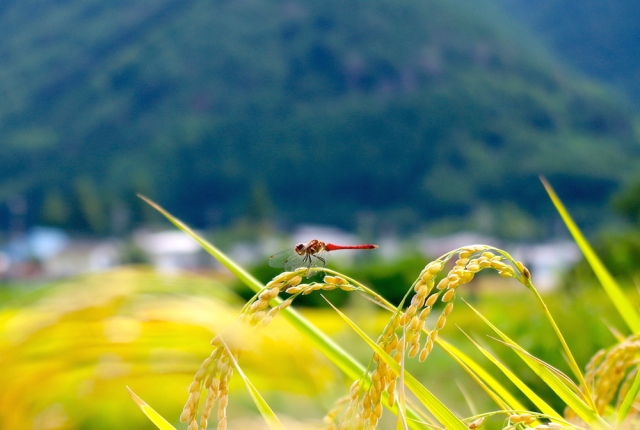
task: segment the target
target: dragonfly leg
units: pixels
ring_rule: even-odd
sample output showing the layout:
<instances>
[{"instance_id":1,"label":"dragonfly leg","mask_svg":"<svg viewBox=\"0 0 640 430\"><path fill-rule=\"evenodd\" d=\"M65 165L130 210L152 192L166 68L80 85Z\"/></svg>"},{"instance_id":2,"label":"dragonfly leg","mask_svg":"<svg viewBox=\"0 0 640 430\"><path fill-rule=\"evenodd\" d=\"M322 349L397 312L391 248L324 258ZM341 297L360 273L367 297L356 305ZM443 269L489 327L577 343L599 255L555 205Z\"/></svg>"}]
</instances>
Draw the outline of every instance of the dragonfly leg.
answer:
<instances>
[{"instance_id":1,"label":"dragonfly leg","mask_svg":"<svg viewBox=\"0 0 640 430\"><path fill-rule=\"evenodd\" d=\"M313 258L311 254L306 254L303 260L303 262L302 267L306 267L307 268L306 277L309 278L315 274L316 273L313 269L312 271L313 262Z\"/></svg>"},{"instance_id":2,"label":"dragonfly leg","mask_svg":"<svg viewBox=\"0 0 640 430\"><path fill-rule=\"evenodd\" d=\"M302 262L302 266L310 267L312 262L311 255L307 254L306 254Z\"/></svg>"}]
</instances>

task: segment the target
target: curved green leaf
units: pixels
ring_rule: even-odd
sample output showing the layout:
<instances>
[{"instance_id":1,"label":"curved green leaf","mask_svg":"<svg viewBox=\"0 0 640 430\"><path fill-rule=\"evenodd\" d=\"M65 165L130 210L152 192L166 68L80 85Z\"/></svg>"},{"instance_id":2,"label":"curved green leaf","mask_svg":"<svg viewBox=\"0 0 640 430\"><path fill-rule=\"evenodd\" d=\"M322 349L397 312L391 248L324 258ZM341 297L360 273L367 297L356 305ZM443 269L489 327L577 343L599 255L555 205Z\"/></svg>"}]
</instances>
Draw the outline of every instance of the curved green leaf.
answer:
<instances>
[{"instance_id":1,"label":"curved green leaf","mask_svg":"<svg viewBox=\"0 0 640 430\"><path fill-rule=\"evenodd\" d=\"M625 295L622 290L601 261L579 229L549 183L541 176L541 180L552 201L577 244L599 280L603 288L632 332L636 333L640 332L640 315Z\"/></svg>"},{"instance_id":2,"label":"curved green leaf","mask_svg":"<svg viewBox=\"0 0 640 430\"><path fill-rule=\"evenodd\" d=\"M634 381L631 387L627 393L620 407L616 421L616 428L619 428L627 416L630 409L637 396L640 391L640 372L638 372L635 377Z\"/></svg>"},{"instance_id":3,"label":"curved green leaf","mask_svg":"<svg viewBox=\"0 0 640 430\"><path fill-rule=\"evenodd\" d=\"M366 368L352 357L343 349L292 308L288 307L280 312L290 323L306 337L326 356L348 376L353 379L358 379ZM264 285L212 244L199 236L190 228L157 204L143 196L138 196L157 210L179 229L188 235L198 243L211 255L221 263L250 288L257 293L263 289Z\"/></svg>"},{"instance_id":4,"label":"curved green leaf","mask_svg":"<svg viewBox=\"0 0 640 430\"><path fill-rule=\"evenodd\" d=\"M220 339L227 352L230 359L234 367L243 380L256 406L271 430L286 430L273 411L249 379L244 373L226 344L224 340Z\"/></svg>"},{"instance_id":5,"label":"curved green leaf","mask_svg":"<svg viewBox=\"0 0 640 430\"><path fill-rule=\"evenodd\" d=\"M140 398L127 386L125 387L129 393L134 401L146 416L161 430L177 430L171 424Z\"/></svg>"},{"instance_id":6,"label":"curved green leaf","mask_svg":"<svg viewBox=\"0 0 640 430\"><path fill-rule=\"evenodd\" d=\"M585 381L584 376L573 355L564 337L542 297L532 283L530 278L526 278L526 284L530 291L532 291L540 304L546 317L549 321L556 335L561 343L570 367L581 386L584 396L588 403L591 409L596 410L596 407L590 387ZM576 387L577 391L580 392L580 388Z\"/></svg>"},{"instance_id":7,"label":"curved green leaf","mask_svg":"<svg viewBox=\"0 0 640 430\"><path fill-rule=\"evenodd\" d=\"M437 337L436 343L473 378L476 382L494 401L502 410L526 410L525 406L518 401L512 394L480 365L470 357L454 346L445 341L441 337Z\"/></svg>"},{"instance_id":8,"label":"curved green leaf","mask_svg":"<svg viewBox=\"0 0 640 430\"><path fill-rule=\"evenodd\" d=\"M563 379L559 378L556 373L551 371L548 364L543 365L540 360L534 358L516 343L498 329L470 304L465 302L488 326L502 338L505 343L509 344L524 362L579 416L584 421L594 429L606 429L610 428L609 424L594 410L589 407L566 383Z\"/></svg>"},{"instance_id":9,"label":"curved green leaf","mask_svg":"<svg viewBox=\"0 0 640 430\"><path fill-rule=\"evenodd\" d=\"M287 307L280 312L285 319L305 337L310 341L349 378L356 380L364 373L366 368L337 344L291 307ZM212 244L202 238L186 225L174 217L162 207L142 195L138 196L168 219L174 225L201 245L203 249L224 265L253 291L258 292L263 289L264 285ZM411 408L407 407L408 413L418 417L420 415ZM390 408L395 413L397 408ZM278 297L277 302L282 301Z\"/></svg>"},{"instance_id":10,"label":"curved green leaf","mask_svg":"<svg viewBox=\"0 0 640 430\"><path fill-rule=\"evenodd\" d=\"M562 418L556 411L532 390L519 378L515 374L483 347L472 339L468 334L463 332L467 337L482 353L486 357L508 377L514 385L516 385L542 413L551 417L554 417L561 420ZM515 410L526 410L523 406Z\"/></svg>"}]
</instances>

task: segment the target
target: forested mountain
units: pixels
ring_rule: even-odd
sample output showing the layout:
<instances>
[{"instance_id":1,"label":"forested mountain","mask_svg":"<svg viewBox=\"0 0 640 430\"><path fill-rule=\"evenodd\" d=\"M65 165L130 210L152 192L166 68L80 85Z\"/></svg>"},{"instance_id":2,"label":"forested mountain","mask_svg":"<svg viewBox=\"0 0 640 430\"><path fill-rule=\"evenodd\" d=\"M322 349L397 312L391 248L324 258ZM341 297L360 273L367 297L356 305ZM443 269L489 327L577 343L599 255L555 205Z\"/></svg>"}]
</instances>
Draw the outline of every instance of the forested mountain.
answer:
<instances>
[{"instance_id":1,"label":"forested mountain","mask_svg":"<svg viewBox=\"0 0 640 430\"><path fill-rule=\"evenodd\" d=\"M504 7L527 26L565 62L589 75L611 84L627 96L628 100L636 104L640 103L640 24L640 3L636 1L624 0L607 1L597 0L499 0Z\"/></svg>"},{"instance_id":2,"label":"forested mountain","mask_svg":"<svg viewBox=\"0 0 640 430\"><path fill-rule=\"evenodd\" d=\"M433 0L147 0L127 1L75 0L43 2L24 0L0 4L0 177L1 221L11 218L16 199L27 201L27 220L103 233L128 228L146 214L134 194L144 192L195 226L269 217L286 222L326 222L352 228L358 224L415 225L434 219L471 219L483 213L484 225L498 231L507 229L506 220L542 217L551 210L536 177L546 174L582 218L597 219L610 192L638 168L639 147L631 110L593 82L570 73L536 41L488 1L464 2Z\"/></svg>"}]
</instances>

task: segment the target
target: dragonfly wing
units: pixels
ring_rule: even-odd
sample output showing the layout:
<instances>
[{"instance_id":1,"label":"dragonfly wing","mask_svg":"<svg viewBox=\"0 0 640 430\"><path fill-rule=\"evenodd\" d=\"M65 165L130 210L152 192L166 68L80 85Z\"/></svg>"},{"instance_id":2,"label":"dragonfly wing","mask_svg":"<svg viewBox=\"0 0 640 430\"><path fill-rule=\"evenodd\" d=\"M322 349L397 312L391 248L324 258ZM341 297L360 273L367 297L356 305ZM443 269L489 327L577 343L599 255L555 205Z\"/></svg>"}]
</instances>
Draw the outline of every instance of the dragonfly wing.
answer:
<instances>
[{"instance_id":1,"label":"dragonfly wing","mask_svg":"<svg viewBox=\"0 0 640 430\"><path fill-rule=\"evenodd\" d=\"M269 260L269 266L277 268L282 268L286 266L287 261L296 256L298 254L294 250L290 249L291 250L286 250L282 252L272 255Z\"/></svg>"},{"instance_id":2,"label":"dragonfly wing","mask_svg":"<svg viewBox=\"0 0 640 430\"><path fill-rule=\"evenodd\" d=\"M298 268L309 265L309 259L304 255L300 255L294 251L296 250L291 249L276 254L270 257L269 262L270 267L283 268L287 271L293 271Z\"/></svg>"},{"instance_id":3,"label":"dragonfly wing","mask_svg":"<svg viewBox=\"0 0 640 430\"><path fill-rule=\"evenodd\" d=\"M301 255L293 250L287 250L276 254L270 257L269 262L270 267L283 268L287 271L293 271L301 267L305 267L311 269L325 266L329 253L324 251L313 254L305 254Z\"/></svg>"},{"instance_id":4,"label":"dragonfly wing","mask_svg":"<svg viewBox=\"0 0 640 430\"><path fill-rule=\"evenodd\" d=\"M308 267L308 259L304 255L300 255L294 252L292 253L294 254L285 260L283 268L284 266L285 271L291 272L301 267Z\"/></svg>"},{"instance_id":5,"label":"dragonfly wing","mask_svg":"<svg viewBox=\"0 0 640 430\"><path fill-rule=\"evenodd\" d=\"M311 263L307 266L311 268L315 268L319 267L324 268L329 258L329 253L325 251L321 251L321 252L316 253L311 256Z\"/></svg>"}]
</instances>

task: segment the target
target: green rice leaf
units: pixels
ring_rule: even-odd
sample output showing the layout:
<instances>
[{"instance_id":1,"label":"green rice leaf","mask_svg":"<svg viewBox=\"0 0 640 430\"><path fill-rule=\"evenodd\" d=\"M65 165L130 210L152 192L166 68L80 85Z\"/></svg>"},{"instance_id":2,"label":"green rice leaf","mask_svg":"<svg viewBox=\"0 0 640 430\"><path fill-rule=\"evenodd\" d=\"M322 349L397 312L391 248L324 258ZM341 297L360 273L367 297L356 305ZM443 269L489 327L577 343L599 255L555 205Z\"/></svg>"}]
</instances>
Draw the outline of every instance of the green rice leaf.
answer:
<instances>
[{"instance_id":1,"label":"green rice leaf","mask_svg":"<svg viewBox=\"0 0 640 430\"><path fill-rule=\"evenodd\" d=\"M494 401L502 410L526 410L525 406L518 401L506 388L473 359L454 346L443 340L442 338L438 337L435 342L473 378L476 382Z\"/></svg>"},{"instance_id":2,"label":"green rice leaf","mask_svg":"<svg viewBox=\"0 0 640 430\"><path fill-rule=\"evenodd\" d=\"M344 350L292 308L288 307L280 312L288 321L306 337L326 356L344 372L350 379L358 379L365 369L363 365L359 363ZM264 285L212 244L199 236L191 229L160 206L143 196L139 196L168 219L173 224L179 229L188 235L198 243L211 255L226 267L252 290L258 292L263 289Z\"/></svg>"},{"instance_id":3,"label":"green rice leaf","mask_svg":"<svg viewBox=\"0 0 640 430\"><path fill-rule=\"evenodd\" d=\"M258 280L214 246L198 235L190 228L182 222L174 217L162 207L142 195L137 195L143 200L163 215L173 224L179 229L188 235L197 242L200 246L228 269L244 283L256 292L260 290L264 287Z\"/></svg>"},{"instance_id":4,"label":"green rice leaf","mask_svg":"<svg viewBox=\"0 0 640 430\"><path fill-rule=\"evenodd\" d=\"M349 378L356 380L365 372L365 367L300 314L290 307L279 312L282 316L317 348L324 355L336 365ZM179 229L196 241L211 255L225 266L250 288L257 293L263 289L264 285L212 244L202 238L186 225L174 217L162 207L143 196L138 196L157 210ZM410 415L419 416L418 412L414 411L412 407L407 407L407 411ZM282 302L278 297L277 302ZM397 411L396 407L391 410Z\"/></svg>"},{"instance_id":5,"label":"green rice leaf","mask_svg":"<svg viewBox=\"0 0 640 430\"><path fill-rule=\"evenodd\" d=\"M540 178L553 203L580 249L599 280L603 288L632 332L636 333L640 332L640 315L628 299L592 248L558 197L549 183L544 178Z\"/></svg>"},{"instance_id":6,"label":"green rice leaf","mask_svg":"<svg viewBox=\"0 0 640 430\"><path fill-rule=\"evenodd\" d=\"M571 369L575 376L578 380L584 392L584 397L587 401L591 409L596 410L596 406L594 402L590 387L586 382L580 368L577 363L564 337L542 297L532 283L528 277L525 281L527 286L534 294L541 306L546 317L549 321L555 333L562 345L566 358ZM577 387L576 387L577 391L582 391Z\"/></svg>"},{"instance_id":7,"label":"green rice leaf","mask_svg":"<svg viewBox=\"0 0 640 430\"><path fill-rule=\"evenodd\" d=\"M153 409L140 398L127 386L125 387L134 401L142 411L159 429L164 430L177 430L171 424Z\"/></svg>"},{"instance_id":8,"label":"green rice leaf","mask_svg":"<svg viewBox=\"0 0 640 430\"><path fill-rule=\"evenodd\" d=\"M616 428L620 428L621 425L627 416L630 409L637 396L640 391L640 371L635 376L633 384L627 393L620 407L616 421Z\"/></svg>"},{"instance_id":9,"label":"green rice leaf","mask_svg":"<svg viewBox=\"0 0 640 430\"><path fill-rule=\"evenodd\" d=\"M478 409L472 395L471 395L460 381L456 381L456 384L466 403L469 408L470 412L472 416L478 415Z\"/></svg>"},{"instance_id":10,"label":"green rice leaf","mask_svg":"<svg viewBox=\"0 0 640 430\"><path fill-rule=\"evenodd\" d=\"M367 343L394 372L398 375L403 374L405 386L410 389L423 405L443 424L446 429L455 430L467 430L466 425L457 417L441 402L414 377L408 372L401 373L401 368L399 364L370 338L354 323L344 314L327 300L327 301L344 321Z\"/></svg>"},{"instance_id":11,"label":"green rice leaf","mask_svg":"<svg viewBox=\"0 0 640 430\"><path fill-rule=\"evenodd\" d=\"M582 394L579 387L565 374L563 372L542 360L530 354L529 352L518 346L510 344L501 340L496 338L490 337L498 342L503 344L508 347L528 356L533 360L537 361L540 365L544 366L566 384L568 388L572 389L575 394L580 395Z\"/></svg>"},{"instance_id":12,"label":"green rice leaf","mask_svg":"<svg viewBox=\"0 0 640 430\"><path fill-rule=\"evenodd\" d=\"M256 406L271 430L286 430L273 411L243 371L233 356L225 342L221 338L221 341L227 351L229 357L234 367L243 380Z\"/></svg>"},{"instance_id":13,"label":"green rice leaf","mask_svg":"<svg viewBox=\"0 0 640 430\"><path fill-rule=\"evenodd\" d=\"M547 367L550 365L542 365L540 360L535 359L522 348L487 320L484 316L468 303L465 302L488 326L502 338L505 343L509 344L524 362L560 397L569 407L575 411L578 416L590 426L595 429L608 429L610 427L598 413L583 401L564 380L560 378Z\"/></svg>"},{"instance_id":14,"label":"green rice leaf","mask_svg":"<svg viewBox=\"0 0 640 430\"><path fill-rule=\"evenodd\" d=\"M560 420L563 418L556 411L541 398L509 369L488 351L472 339L468 334L463 331L463 332L467 337L480 351L487 358L507 376L512 383L517 386L542 413L551 417L554 417ZM515 410L525 410L525 408L520 405Z\"/></svg>"}]
</instances>

